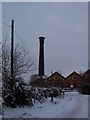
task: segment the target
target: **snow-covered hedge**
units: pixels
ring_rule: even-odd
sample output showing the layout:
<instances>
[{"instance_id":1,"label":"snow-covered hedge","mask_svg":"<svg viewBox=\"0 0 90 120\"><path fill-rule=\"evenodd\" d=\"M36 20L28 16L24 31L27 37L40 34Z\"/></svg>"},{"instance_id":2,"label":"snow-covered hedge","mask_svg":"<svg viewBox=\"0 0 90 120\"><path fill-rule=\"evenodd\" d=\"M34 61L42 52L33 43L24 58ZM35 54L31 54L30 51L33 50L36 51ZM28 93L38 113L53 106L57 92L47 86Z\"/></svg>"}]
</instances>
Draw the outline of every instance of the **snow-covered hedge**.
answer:
<instances>
[{"instance_id":1,"label":"snow-covered hedge","mask_svg":"<svg viewBox=\"0 0 90 120\"><path fill-rule=\"evenodd\" d=\"M26 88L29 88L28 85L27 85L23 82L19 80L15 80L13 85L12 90L10 86L9 88L10 85L7 83L7 87L6 88L4 84L3 87L3 97L4 101L3 104L5 104L7 106L14 107L19 106L30 105L28 106L32 105L32 100L30 92L30 90Z\"/></svg>"},{"instance_id":2,"label":"snow-covered hedge","mask_svg":"<svg viewBox=\"0 0 90 120\"><path fill-rule=\"evenodd\" d=\"M56 87L50 88L45 88L35 87L31 87L31 86L26 84L23 82L19 80L15 80L13 86L13 91L9 88L11 88L9 83L9 86L7 82L7 87L5 88L3 88L3 94L4 104L7 106L13 107L22 106L32 106L36 101L40 102L44 102L48 97L51 97L51 101L53 101L53 97L57 97L65 94L64 93L61 89L62 88L54 88Z\"/></svg>"}]
</instances>

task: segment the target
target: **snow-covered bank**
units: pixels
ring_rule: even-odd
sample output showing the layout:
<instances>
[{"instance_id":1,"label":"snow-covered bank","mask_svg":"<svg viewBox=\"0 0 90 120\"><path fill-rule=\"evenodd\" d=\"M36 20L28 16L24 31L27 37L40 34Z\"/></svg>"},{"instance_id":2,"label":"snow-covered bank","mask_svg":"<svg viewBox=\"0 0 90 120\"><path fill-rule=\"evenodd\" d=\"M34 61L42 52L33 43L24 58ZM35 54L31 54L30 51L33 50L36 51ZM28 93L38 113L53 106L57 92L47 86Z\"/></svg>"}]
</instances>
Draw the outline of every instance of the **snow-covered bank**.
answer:
<instances>
[{"instance_id":1,"label":"snow-covered bank","mask_svg":"<svg viewBox=\"0 0 90 120\"><path fill-rule=\"evenodd\" d=\"M3 114L5 115L2 115L6 118L88 118L88 96L86 95L82 95L76 92L67 92L64 97L65 98L54 98L54 100L52 103L49 98L43 103L35 103L33 107L29 107L17 108L12 109L12 108L5 107L4 110Z\"/></svg>"}]
</instances>

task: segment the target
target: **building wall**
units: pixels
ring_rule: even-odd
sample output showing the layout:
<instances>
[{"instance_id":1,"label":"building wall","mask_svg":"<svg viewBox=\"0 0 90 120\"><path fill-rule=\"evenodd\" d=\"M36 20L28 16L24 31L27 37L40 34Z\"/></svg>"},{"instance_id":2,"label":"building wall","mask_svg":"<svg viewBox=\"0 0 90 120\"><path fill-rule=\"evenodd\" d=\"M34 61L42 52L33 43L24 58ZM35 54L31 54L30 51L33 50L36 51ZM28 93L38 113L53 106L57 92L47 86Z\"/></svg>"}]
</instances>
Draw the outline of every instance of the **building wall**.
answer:
<instances>
[{"instance_id":1,"label":"building wall","mask_svg":"<svg viewBox=\"0 0 90 120\"><path fill-rule=\"evenodd\" d=\"M31 81L30 84L31 86L36 87L46 87L46 80L44 79L36 79L38 80Z\"/></svg>"},{"instance_id":2,"label":"building wall","mask_svg":"<svg viewBox=\"0 0 90 120\"><path fill-rule=\"evenodd\" d=\"M78 88L79 87L82 80L82 78L79 74L74 71L74 72L69 75L66 79L66 87L70 87L73 86L74 88Z\"/></svg>"},{"instance_id":3,"label":"building wall","mask_svg":"<svg viewBox=\"0 0 90 120\"><path fill-rule=\"evenodd\" d=\"M83 74L83 79L84 83L89 83L90 85L90 69Z\"/></svg>"},{"instance_id":4,"label":"building wall","mask_svg":"<svg viewBox=\"0 0 90 120\"><path fill-rule=\"evenodd\" d=\"M61 87L63 88L65 85L65 78L57 72L55 72L55 73L48 77L47 80L47 86Z\"/></svg>"},{"instance_id":5,"label":"building wall","mask_svg":"<svg viewBox=\"0 0 90 120\"><path fill-rule=\"evenodd\" d=\"M78 88L81 84L88 82L86 83L90 83L90 70L86 71L88 72L85 72L83 76L81 76L76 72L75 71L73 72L68 76L66 78L62 76L62 75L57 72L56 72L51 75L46 79L42 79L36 80L33 82L33 86L44 87L57 87L66 88L70 88L72 84L74 88Z\"/></svg>"}]
</instances>

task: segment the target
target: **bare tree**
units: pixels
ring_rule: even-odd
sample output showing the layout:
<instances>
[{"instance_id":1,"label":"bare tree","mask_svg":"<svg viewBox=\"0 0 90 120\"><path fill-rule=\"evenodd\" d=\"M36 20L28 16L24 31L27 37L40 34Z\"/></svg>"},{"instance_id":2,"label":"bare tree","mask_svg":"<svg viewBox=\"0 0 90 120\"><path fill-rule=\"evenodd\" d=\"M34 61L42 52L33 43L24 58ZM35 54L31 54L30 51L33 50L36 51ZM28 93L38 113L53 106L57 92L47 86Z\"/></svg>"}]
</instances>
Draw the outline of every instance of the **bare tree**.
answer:
<instances>
[{"instance_id":1,"label":"bare tree","mask_svg":"<svg viewBox=\"0 0 90 120\"><path fill-rule=\"evenodd\" d=\"M11 53L9 44L7 43L7 39L3 41L2 46L2 82L3 84L2 91L3 89L2 93L5 104L9 105L13 107L16 105L14 104L20 104L23 103L23 104L27 101L26 99L28 95L27 94L23 87L25 84L22 85L22 83L20 79L19 79L21 75L22 75L28 72L33 70L34 61L29 56L29 54L27 50L22 46L21 46L18 44L15 46L13 60L13 80L11 77ZM20 101L19 99L20 97ZM22 102L24 101L24 103ZM19 100L19 103L18 102Z\"/></svg>"},{"instance_id":2,"label":"bare tree","mask_svg":"<svg viewBox=\"0 0 90 120\"><path fill-rule=\"evenodd\" d=\"M23 74L24 74L30 71L31 70L33 70L34 61L30 58L32 57L29 57L29 53L24 47L17 44L15 47L14 52L13 69L14 67L13 71L14 69L13 76L15 78L22 75ZM5 79L8 77L10 77L11 73L11 69L10 71L11 65L11 57L10 46L7 44L6 39L2 44L2 74Z\"/></svg>"},{"instance_id":3,"label":"bare tree","mask_svg":"<svg viewBox=\"0 0 90 120\"><path fill-rule=\"evenodd\" d=\"M33 68L32 68L34 64L34 61L27 55L29 55L28 51L25 51L27 50L23 47L19 47L19 46L18 44L15 48L14 55L14 76L18 76L19 74L19 76L26 73L31 70L33 70Z\"/></svg>"},{"instance_id":4,"label":"bare tree","mask_svg":"<svg viewBox=\"0 0 90 120\"><path fill-rule=\"evenodd\" d=\"M3 80L8 79L6 78L10 77L10 48L7 44L6 46L6 38L5 40L2 44L2 76Z\"/></svg>"}]
</instances>

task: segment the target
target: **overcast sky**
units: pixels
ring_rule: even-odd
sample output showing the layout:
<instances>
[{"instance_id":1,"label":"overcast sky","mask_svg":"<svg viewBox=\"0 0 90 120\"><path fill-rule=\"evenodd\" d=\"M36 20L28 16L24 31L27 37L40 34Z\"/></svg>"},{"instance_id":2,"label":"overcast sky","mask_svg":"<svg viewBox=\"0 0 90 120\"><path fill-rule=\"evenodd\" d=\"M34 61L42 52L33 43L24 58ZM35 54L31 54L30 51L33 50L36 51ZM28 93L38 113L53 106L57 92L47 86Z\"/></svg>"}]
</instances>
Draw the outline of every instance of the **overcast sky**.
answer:
<instances>
[{"instance_id":1,"label":"overcast sky","mask_svg":"<svg viewBox=\"0 0 90 120\"><path fill-rule=\"evenodd\" d=\"M29 2L19 3L10 3L7 2L2 4L2 18L4 23L10 24L10 22L13 18L15 21L15 30L19 35L23 41L30 51L34 57L38 60L39 41L38 38L40 36L45 36L45 41L44 45L45 49L45 74L49 76L51 71L55 72L56 71L62 71L62 75L67 76L72 72L75 70L76 71L83 71L87 70L88 66L88 3L78 2L74 3L72 2L68 2L48 3L50 2L44 3L33 3ZM10 31L9 27L5 25L3 25L3 40L7 34L8 38L9 37ZM32 72L37 74L38 66L38 61L36 65L36 70ZM15 42L19 41L19 40L15 35Z\"/></svg>"},{"instance_id":2,"label":"overcast sky","mask_svg":"<svg viewBox=\"0 0 90 120\"><path fill-rule=\"evenodd\" d=\"M89 2L89 0L32 0L34 1L30 0L2 0L0 1L7 2Z\"/></svg>"}]
</instances>

